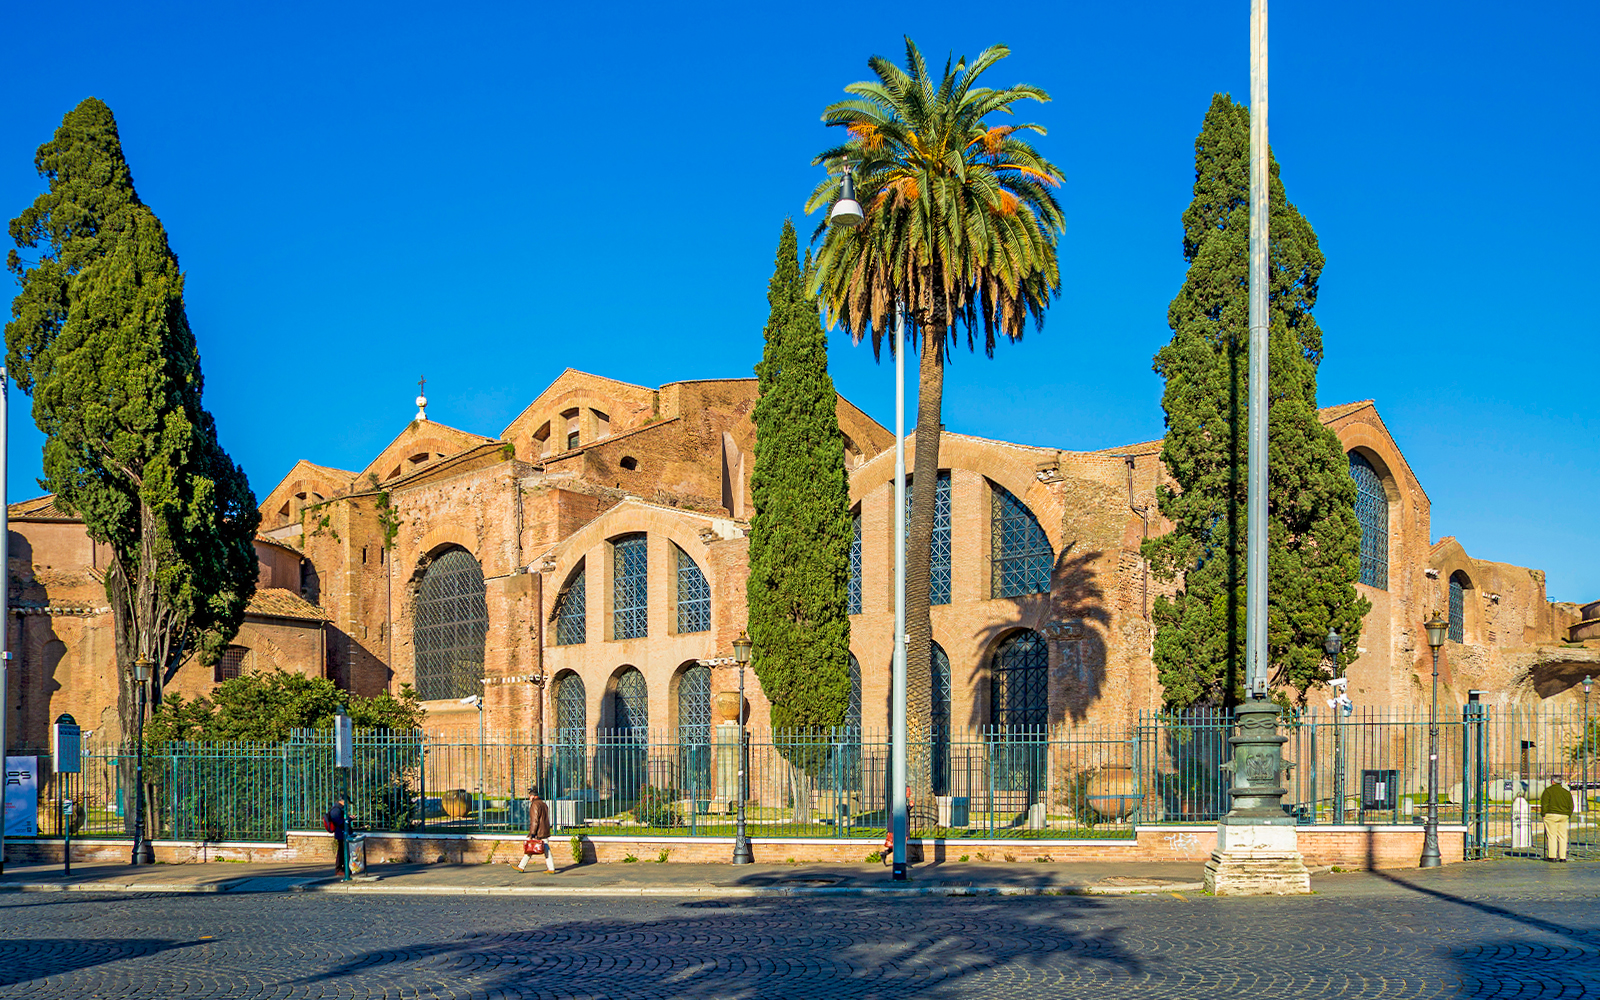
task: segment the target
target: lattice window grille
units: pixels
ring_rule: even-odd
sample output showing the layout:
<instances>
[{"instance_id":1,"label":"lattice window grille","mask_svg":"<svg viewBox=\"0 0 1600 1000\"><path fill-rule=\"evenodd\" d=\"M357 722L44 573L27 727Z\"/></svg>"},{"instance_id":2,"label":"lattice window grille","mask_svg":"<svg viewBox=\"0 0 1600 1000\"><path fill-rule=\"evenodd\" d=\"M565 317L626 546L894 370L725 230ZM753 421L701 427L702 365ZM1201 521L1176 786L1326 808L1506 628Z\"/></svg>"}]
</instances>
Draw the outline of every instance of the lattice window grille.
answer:
<instances>
[{"instance_id":1,"label":"lattice window grille","mask_svg":"<svg viewBox=\"0 0 1600 1000\"><path fill-rule=\"evenodd\" d=\"M646 682L642 673L637 668L628 670L619 675L614 696L614 727L618 736L636 743L642 743L648 739L648 695Z\"/></svg>"},{"instance_id":2,"label":"lattice window grille","mask_svg":"<svg viewBox=\"0 0 1600 1000\"><path fill-rule=\"evenodd\" d=\"M1349 456L1351 474L1357 486L1355 510L1361 533L1359 582L1381 589L1387 589L1389 526L1389 501L1378 473L1368 460L1360 454L1352 452Z\"/></svg>"},{"instance_id":3,"label":"lattice window grille","mask_svg":"<svg viewBox=\"0 0 1600 1000\"><path fill-rule=\"evenodd\" d=\"M681 549L676 549L677 567L677 632L682 633L695 633L709 631L711 626L711 597L708 583L703 573L691 557Z\"/></svg>"},{"instance_id":4,"label":"lattice window grille","mask_svg":"<svg viewBox=\"0 0 1600 1000\"><path fill-rule=\"evenodd\" d=\"M711 673L709 667L697 665L686 670L680 675L678 691L678 736L685 789L694 793L693 797L697 800L709 797L712 786L710 764L710 749L712 724L711 701Z\"/></svg>"},{"instance_id":5,"label":"lattice window grille","mask_svg":"<svg viewBox=\"0 0 1600 1000\"><path fill-rule=\"evenodd\" d=\"M951 699L952 692L950 663L947 654L938 643L934 642L931 648L930 664L932 705L931 710L933 732L932 761L934 794L940 795L949 794L950 777Z\"/></svg>"},{"instance_id":6,"label":"lattice window grille","mask_svg":"<svg viewBox=\"0 0 1600 1000\"><path fill-rule=\"evenodd\" d=\"M1464 644L1464 622L1465 588L1461 575L1458 573L1451 576L1449 582L1449 625L1447 635L1448 640Z\"/></svg>"},{"instance_id":7,"label":"lattice window grille","mask_svg":"<svg viewBox=\"0 0 1600 1000\"><path fill-rule=\"evenodd\" d=\"M484 577L476 559L464 549L454 548L443 552L426 570L414 610L415 675L418 697L423 700L459 698L482 693L484 649L488 626Z\"/></svg>"},{"instance_id":8,"label":"lattice window grille","mask_svg":"<svg viewBox=\"0 0 1600 1000\"><path fill-rule=\"evenodd\" d=\"M858 511L852 518L853 535L850 551L850 571L847 596L848 603L847 614L860 614L862 609L862 539L861 516Z\"/></svg>"},{"instance_id":9,"label":"lattice window grille","mask_svg":"<svg viewBox=\"0 0 1600 1000\"><path fill-rule=\"evenodd\" d=\"M569 674L560 680L555 689L555 748L551 774L552 793L557 797L567 797L585 785L586 762L586 692L581 677Z\"/></svg>"},{"instance_id":10,"label":"lattice window grille","mask_svg":"<svg viewBox=\"0 0 1600 1000\"><path fill-rule=\"evenodd\" d=\"M1045 638L1032 630L1023 630L1006 639L996 651L991 672L991 722L997 727L1013 730L1029 727L1045 727L1048 723L1048 652Z\"/></svg>"},{"instance_id":11,"label":"lattice window grille","mask_svg":"<svg viewBox=\"0 0 1600 1000\"><path fill-rule=\"evenodd\" d=\"M851 653L848 666L850 685L849 699L845 716L844 725L847 730L859 733L862 725L862 679L860 666L855 656Z\"/></svg>"},{"instance_id":12,"label":"lattice window grille","mask_svg":"<svg viewBox=\"0 0 1600 1000\"><path fill-rule=\"evenodd\" d=\"M648 610L647 535L637 534L620 538L613 543L614 571L613 604L613 638L619 640L648 636L647 614Z\"/></svg>"},{"instance_id":13,"label":"lattice window grille","mask_svg":"<svg viewBox=\"0 0 1600 1000\"><path fill-rule=\"evenodd\" d=\"M558 596L555 612L556 622L556 643L560 645L583 644L586 640L586 565L580 563L567 589Z\"/></svg>"},{"instance_id":14,"label":"lattice window grille","mask_svg":"<svg viewBox=\"0 0 1600 1000\"><path fill-rule=\"evenodd\" d=\"M216 666L215 679L218 682L242 676L245 664L250 651L248 648L240 646L227 646Z\"/></svg>"},{"instance_id":15,"label":"lattice window grille","mask_svg":"<svg viewBox=\"0 0 1600 1000\"><path fill-rule=\"evenodd\" d=\"M993 597L999 598L1049 592L1054 553L1047 536L1029 508L1002 486L991 483L992 505L991 541L992 559L991 593Z\"/></svg>"},{"instance_id":16,"label":"lattice window grille","mask_svg":"<svg viewBox=\"0 0 1600 1000\"><path fill-rule=\"evenodd\" d=\"M934 523L930 544L930 605L943 605L951 603L951 480L949 471L940 471L936 477ZM913 502L914 480L909 480L906 492L906 522L909 527Z\"/></svg>"}]
</instances>

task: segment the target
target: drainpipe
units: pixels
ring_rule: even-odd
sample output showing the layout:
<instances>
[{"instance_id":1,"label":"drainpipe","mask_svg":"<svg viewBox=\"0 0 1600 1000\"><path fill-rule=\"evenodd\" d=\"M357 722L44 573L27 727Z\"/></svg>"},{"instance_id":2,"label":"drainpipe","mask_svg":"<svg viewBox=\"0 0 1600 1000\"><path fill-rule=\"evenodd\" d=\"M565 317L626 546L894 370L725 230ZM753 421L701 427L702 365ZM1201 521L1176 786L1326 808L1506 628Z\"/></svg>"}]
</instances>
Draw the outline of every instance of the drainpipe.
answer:
<instances>
[{"instance_id":1,"label":"drainpipe","mask_svg":"<svg viewBox=\"0 0 1600 1000\"><path fill-rule=\"evenodd\" d=\"M1143 541L1149 539L1149 524L1148 507L1136 505L1133 479L1136 460L1134 455L1121 456L1124 460L1127 472L1128 505L1131 511L1140 517L1143 525L1142 534ZM1141 548L1141 562L1143 566L1143 585L1141 609L1142 614L1148 619L1149 564L1143 557Z\"/></svg>"}]
</instances>

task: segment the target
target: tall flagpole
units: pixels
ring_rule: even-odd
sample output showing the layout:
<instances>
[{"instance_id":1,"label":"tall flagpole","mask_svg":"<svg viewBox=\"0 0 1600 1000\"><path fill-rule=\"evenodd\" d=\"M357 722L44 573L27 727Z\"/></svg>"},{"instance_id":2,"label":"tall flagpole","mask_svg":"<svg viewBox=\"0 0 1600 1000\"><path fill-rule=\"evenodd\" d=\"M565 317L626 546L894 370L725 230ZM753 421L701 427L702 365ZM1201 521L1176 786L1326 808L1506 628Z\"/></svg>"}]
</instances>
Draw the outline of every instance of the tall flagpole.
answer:
<instances>
[{"instance_id":1,"label":"tall flagpole","mask_svg":"<svg viewBox=\"0 0 1600 1000\"><path fill-rule=\"evenodd\" d=\"M1269 250L1268 193L1267 0L1252 0L1251 43L1249 301L1248 312L1249 334L1247 506L1247 686L1249 698L1260 699L1268 696L1267 592L1268 572L1267 500L1268 496L1268 306L1267 263Z\"/></svg>"}]
</instances>

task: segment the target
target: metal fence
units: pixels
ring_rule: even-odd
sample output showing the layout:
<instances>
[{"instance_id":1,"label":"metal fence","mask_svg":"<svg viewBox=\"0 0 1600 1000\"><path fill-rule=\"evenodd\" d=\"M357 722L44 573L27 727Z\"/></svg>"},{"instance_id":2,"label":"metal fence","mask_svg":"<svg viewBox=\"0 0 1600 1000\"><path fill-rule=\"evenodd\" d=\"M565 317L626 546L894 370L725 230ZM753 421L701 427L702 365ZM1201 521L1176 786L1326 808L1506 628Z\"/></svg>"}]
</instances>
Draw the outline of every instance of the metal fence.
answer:
<instances>
[{"instance_id":1,"label":"metal fence","mask_svg":"<svg viewBox=\"0 0 1600 1000\"><path fill-rule=\"evenodd\" d=\"M747 739L742 752L737 725L724 725L697 743L634 730L602 731L556 743L450 742L413 733L357 733L355 764L347 772L334 768L331 732L297 731L285 743L179 743L145 754L147 829L152 837L215 841L280 841L292 829L317 829L336 795L345 793L356 824L373 831L518 833L527 829L526 790L538 787L562 833L731 837L742 790L750 834L767 837L884 837L891 756L887 734L844 729L798 739ZM1020 727L925 733L908 746L912 833L954 839L1027 838L1130 838L1138 824L1211 823L1228 810L1229 713L1141 716L1130 726ZM1464 715L1439 722L1440 820L1467 825L1472 854L1533 852L1543 849L1537 802L1551 774L1562 773L1582 805L1600 777L1589 756L1600 747L1600 722L1585 743L1581 717L1564 713L1493 711L1473 703ZM1346 717L1308 710L1285 716L1285 808L1303 824L1414 824L1426 813L1430 724L1424 715L1370 711ZM124 836L131 827L133 758L129 748L96 746L86 745L81 775L54 775L41 753L40 835L60 836L64 815L46 803L74 800L77 835ZM1571 831L1573 856L1600 856L1600 843L1581 805Z\"/></svg>"}]
</instances>

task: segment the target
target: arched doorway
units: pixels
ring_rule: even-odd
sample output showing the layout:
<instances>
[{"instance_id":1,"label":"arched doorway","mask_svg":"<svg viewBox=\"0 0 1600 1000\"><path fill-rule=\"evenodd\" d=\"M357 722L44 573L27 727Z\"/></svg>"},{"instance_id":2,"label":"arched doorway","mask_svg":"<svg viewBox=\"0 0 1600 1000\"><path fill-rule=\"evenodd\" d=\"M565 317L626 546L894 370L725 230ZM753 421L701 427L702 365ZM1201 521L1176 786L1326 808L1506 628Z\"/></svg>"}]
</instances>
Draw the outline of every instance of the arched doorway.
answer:
<instances>
[{"instance_id":1,"label":"arched doorway","mask_svg":"<svg viewBox=\"0 0 1600 1000\"><path fill-rule=\"evenodd\" d=\"M1007 635L995 649L991 663L990 737L994 787L999 791L1026 792L1025 805L1041 801L1046 780L1046 754L1048 734L1048 650L1044 636L1024 628Z\"/></svg>"},{"instance_id":2,"label":"arched doorway","mask_svg":"<svg viewBox=\"0 0 1600 1000\"><path fill-rule=\"evenodd\" d=\"M586 784L586 691L581 677L571 672L557 679L554 701L555 716L554 747L551 782L553 796L557 798L569 798Z\"/></svg>"}]
</instances>

